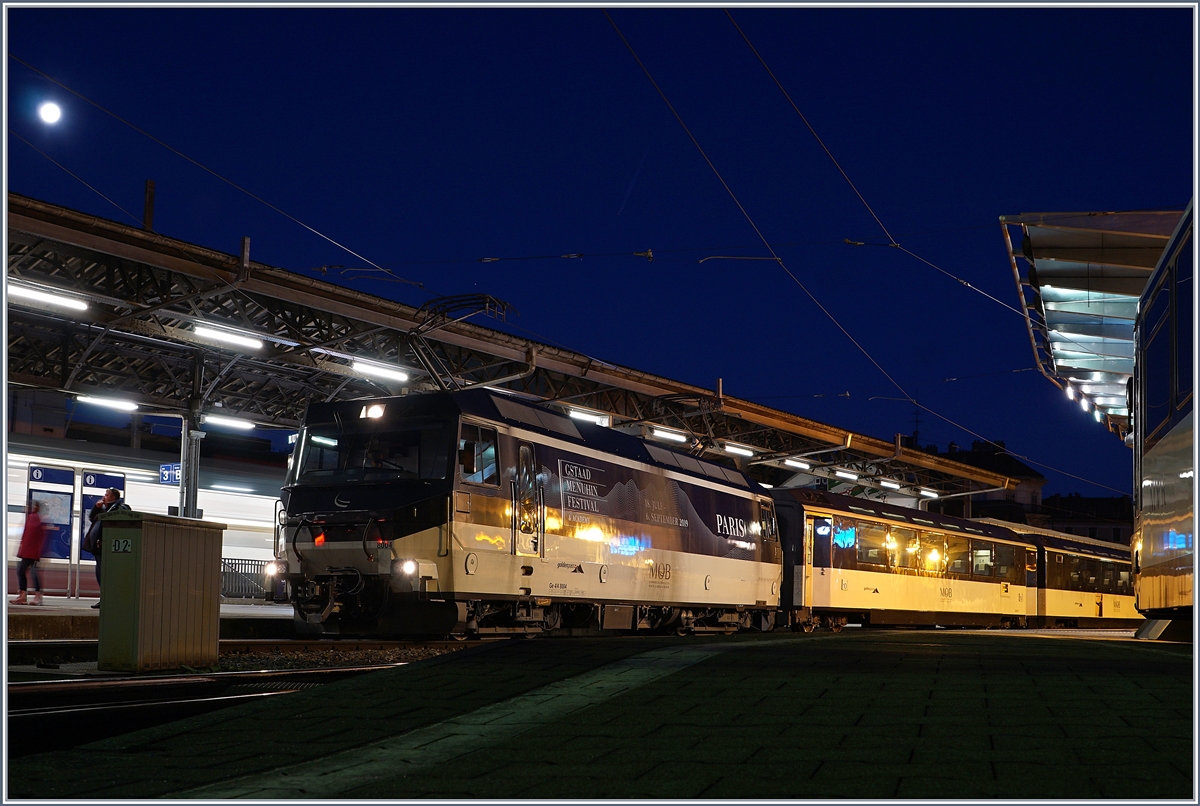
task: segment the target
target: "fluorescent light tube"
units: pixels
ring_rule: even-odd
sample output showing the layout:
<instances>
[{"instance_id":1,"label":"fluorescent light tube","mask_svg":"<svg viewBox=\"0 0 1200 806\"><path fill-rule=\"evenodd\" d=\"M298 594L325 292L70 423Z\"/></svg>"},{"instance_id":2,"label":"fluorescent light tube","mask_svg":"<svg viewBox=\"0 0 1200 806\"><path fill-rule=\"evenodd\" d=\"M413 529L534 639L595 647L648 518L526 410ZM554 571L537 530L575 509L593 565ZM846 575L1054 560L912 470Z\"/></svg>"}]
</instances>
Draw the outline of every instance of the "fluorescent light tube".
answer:
<instances>
[{"instance_id":1,"label":"fluorescent light tube","mask_svg":"<svg viewBox=\"0 0 1200 806\"><path fill-rule=\"evenodd\" d=\"M87 304L80 300L51 293L35 290L27 287L16 285L10 285L8 289L9 296L24 299L28 299L47 304L78 310L87 310Z\"/></svg>"},{"instance_id":2,"label":"fluorescent light tube","mask_svg":"<svg viewBox=\"0 0 1200 806\"><path fill-rule=\"evenodd\" d=\"M248 421L216 415L204 415L204 423L246 430L254 429L256 427L254 423Z\"/></svg>"},{"instance_id":3,"label":"fluorescent light tube","mask_svg":"<svg viewBox=\"0 0 1200 806\"><path fill-rule=\"evenodd\" d=\"M258 339L232 333L228 331L198 325L193 328L194 335L256 350L262 348L263 342Z\"/></svg>"},{"instance_id":4,"label":"fluorescent light tube","mask_svg":"<svg viewBox=\"0 0 1200 806\"><path fill-rule=\"evenodd\" d=\"M363 374L391 380L402 381L407 381L409 376L398 369L385 367L380 365L358 361L354 361L353 365L353 369L358 372Z\"/></svg>"},{"instance_id":5,"label":"fluorescent light tube","mask_svg":"<svg viewBox=\"0 0 1200 806\"><path fill-rule=\"evenodd\" d=\"M77 396L76 401L124 411L134 411L138 409L138 404L128 401L88 396Z\"/></svg>"}]
</instances>

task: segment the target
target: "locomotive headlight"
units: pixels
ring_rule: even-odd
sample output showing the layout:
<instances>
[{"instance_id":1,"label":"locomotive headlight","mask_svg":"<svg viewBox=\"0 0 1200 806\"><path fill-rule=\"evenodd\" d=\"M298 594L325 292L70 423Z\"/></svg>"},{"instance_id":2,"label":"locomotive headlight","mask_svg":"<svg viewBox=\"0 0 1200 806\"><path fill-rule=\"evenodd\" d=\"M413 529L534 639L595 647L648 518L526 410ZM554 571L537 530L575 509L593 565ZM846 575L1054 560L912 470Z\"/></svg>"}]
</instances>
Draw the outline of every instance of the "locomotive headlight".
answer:
<instances>
[{"instance_id":1,"label":"locomotive headlight","mask_svg":"<svg viewBox=\"0 0 1200 806\"><path fill-rule=\"evenodd\" d=\"M267 564L264 569L265 574L268 576L275 576L278 572L278 565L273 562Z\"/></svg>"},{"instance_id":2,"label":"locomotive headlight","mask_svg":"<svg viewBox=\"0 0 1200 806\"><path fill-rule=\"evenodd\" d=\"M417 562L413 560L398 560L393 563L393 574L400 573L409 576L415 575L419 567Z\"/></svg>"}]
</instances>

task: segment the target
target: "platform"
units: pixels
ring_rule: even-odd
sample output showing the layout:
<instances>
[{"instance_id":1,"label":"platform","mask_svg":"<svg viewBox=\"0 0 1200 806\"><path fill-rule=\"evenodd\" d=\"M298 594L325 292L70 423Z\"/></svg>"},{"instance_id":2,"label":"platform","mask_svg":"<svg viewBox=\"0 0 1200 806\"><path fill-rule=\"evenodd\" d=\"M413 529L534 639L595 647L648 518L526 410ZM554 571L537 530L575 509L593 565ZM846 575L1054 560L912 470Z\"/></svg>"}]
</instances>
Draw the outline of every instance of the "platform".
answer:
<instances>
[{"instance_id":1,"label":"platform","mask_svg":"<svg viewBox=\"0 0 1200 806\"><path fill-rule=\"evenodd\" d=\"M98 610L92 608L99 600L95 598L70 598L59 596L45 596L43 606L7 604L8 640L95 640L98 635ZM293 636L292 618L293 607L289 604L245 603L249 600L223 600L220 606L220 639L289 638Z\"/></svg>"},{"instance_id":2,"label":"platform","mask_svg":"<svg viewBox=\"0 0 1200 806\"><path fill-rule=\"evenodd\" d=\"M1021 632L847 631L840 634L513 640L479 645L443 656L86 745L89 764L77 764L82 748L9 760L8 797L92 800L176 797L210 799L547 799L580 798L1122 799L1193 798L1192 646L1079 635L1048 636Z\"/></svg>"}]
</instances>

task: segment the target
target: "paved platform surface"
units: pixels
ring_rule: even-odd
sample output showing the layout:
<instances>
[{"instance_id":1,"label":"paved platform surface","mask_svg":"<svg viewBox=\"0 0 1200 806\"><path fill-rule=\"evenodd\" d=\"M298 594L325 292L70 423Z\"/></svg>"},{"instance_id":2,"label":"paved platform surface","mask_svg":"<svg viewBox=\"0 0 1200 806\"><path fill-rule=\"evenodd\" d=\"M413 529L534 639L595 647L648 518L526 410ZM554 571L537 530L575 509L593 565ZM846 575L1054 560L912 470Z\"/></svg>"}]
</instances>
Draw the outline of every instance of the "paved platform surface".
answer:
<instances>
[{"instance_id":1,"label":"paved platform surface","mask_svg":"<svg viewBox=\"0 0 1200 806\"><path fill-rule=\"evenodd\" d=\"M96 639L98 634L98 611L91 607L100 600L94 598L70 598L58 596L45 596L43 606L11 604L11 595L7 606L8 638L27 640L83 640ZM220 606L221 638L290 638L294 632L292 625L293 609L290 604L256 603L252 600L223 600Z\"/></svg>"},{"instance_id":2,"label":"paved platform surface","mask_svg":"<svg viewBox=\"0 0 1200 806\"><path fill-rule=\"evenodd\" d=\"M442 657L93 743L82 766L80 749L9 760L7 797L62 799L202 798L206 799L591 798L1005 799L1194 798L1192 646L1065 635L1050 637L1012 632L855 632L836 634L777 634L698 638L517 639L474 647Z\"/></svg>"}]
</instances>

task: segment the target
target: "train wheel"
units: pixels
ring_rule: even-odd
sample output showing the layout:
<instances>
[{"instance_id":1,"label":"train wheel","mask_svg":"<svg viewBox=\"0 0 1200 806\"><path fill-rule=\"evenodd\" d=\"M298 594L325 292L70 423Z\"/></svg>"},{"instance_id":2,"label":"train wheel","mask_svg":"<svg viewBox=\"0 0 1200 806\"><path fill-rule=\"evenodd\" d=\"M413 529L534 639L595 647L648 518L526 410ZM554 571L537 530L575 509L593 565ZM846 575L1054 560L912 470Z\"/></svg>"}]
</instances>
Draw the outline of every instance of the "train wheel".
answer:
<instances>
[{"instance_id":1,"label":"train wheel","mask_svg":"<svg viewBox=\"0 0 1200 806\"><path fill-rule=\"evenodd\" d=\"M832 620L829 626L832 632L839 633L843 630L844 622L840 620Z\"/></svg>"},{"instance_id":2,"label":"train wheel","mask_svg":"<svg viewBox=\"0 0 1200 806\"><path fill-rule=\"evenodd\" d=\"M805 633L812 633L816 629L817 625L814 621L809 621L800 625Z\"/></svg>"}]
</instances>

